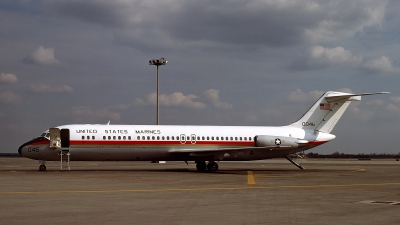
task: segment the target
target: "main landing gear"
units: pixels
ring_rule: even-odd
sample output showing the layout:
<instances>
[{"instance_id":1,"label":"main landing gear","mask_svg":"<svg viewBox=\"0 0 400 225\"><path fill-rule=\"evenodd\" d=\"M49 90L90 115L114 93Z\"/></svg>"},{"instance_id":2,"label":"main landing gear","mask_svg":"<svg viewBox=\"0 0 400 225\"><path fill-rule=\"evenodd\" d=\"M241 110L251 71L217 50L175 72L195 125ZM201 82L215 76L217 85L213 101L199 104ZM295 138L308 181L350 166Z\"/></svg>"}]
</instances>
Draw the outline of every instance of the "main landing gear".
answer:
<instances>
[{"instance_id":1,"label":"main landing gear","mask_svg":"<svg viewBox=\"0 0 400 225\"><path fill-rule=\"evenodd\" d=\"M208 172L213 172L217 171L219 167L217 163L213 161L209 161L209 162L207 165L205 161L196 161L195 164L196 162L196 167L199 172L210 171Z\"/></svg>"}]
</instances>

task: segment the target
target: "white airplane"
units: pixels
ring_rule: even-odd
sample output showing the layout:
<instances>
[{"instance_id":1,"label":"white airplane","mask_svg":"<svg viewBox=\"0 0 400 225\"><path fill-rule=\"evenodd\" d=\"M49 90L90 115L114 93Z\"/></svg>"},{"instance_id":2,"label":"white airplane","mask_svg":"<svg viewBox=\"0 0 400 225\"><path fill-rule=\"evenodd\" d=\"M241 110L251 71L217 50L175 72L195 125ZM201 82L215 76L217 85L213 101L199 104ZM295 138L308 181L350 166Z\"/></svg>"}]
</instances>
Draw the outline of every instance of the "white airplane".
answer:
<instances>
[{"instance_id":1,"label":"white airplane","mask_svg":"<svg viewBox=\"0 0 400 225\"><path fill-rule=\"evenodd\" d=\"M69 161L161 161L194 161L198 171L218 171L218 161L240 161L259 160L284 157L301 169L304 168L287 155L310 149L334 139L335 135L329 134L332 130L346 109L352 101L359 101L363 95L388 94L385 92L355 94L329 91L323 94L309 110L296 122L286 126L275 127L267 126L189 126L155 125L112 125L108 124L102 125L67 125L51 128L38 137L20 146L18 150L19 154L27 158L39 160L40 164L39 171L46 171L45 161L61 161L61 171L63 160L68 162L69 171Z\"/></svg>"}]
</instances>

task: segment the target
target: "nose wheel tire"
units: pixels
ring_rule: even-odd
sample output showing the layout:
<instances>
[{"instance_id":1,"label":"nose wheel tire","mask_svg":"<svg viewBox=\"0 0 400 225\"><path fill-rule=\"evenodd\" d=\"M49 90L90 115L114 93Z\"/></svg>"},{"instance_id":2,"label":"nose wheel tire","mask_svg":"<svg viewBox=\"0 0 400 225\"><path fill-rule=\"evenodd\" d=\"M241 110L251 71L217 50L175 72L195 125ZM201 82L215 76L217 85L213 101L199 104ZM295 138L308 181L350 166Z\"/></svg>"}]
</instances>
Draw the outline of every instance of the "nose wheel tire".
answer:
<instances>
[{"instance_id":1,"label":"nose wheel tire","mask_svg":"<svg viewBox=\"0 0 400 225\"><path fill-rule=\"evenodd\" d=\"M40 165L39 167L39 171L46 171L46 166L44 165Z\"/></svg>"}]
</instances>

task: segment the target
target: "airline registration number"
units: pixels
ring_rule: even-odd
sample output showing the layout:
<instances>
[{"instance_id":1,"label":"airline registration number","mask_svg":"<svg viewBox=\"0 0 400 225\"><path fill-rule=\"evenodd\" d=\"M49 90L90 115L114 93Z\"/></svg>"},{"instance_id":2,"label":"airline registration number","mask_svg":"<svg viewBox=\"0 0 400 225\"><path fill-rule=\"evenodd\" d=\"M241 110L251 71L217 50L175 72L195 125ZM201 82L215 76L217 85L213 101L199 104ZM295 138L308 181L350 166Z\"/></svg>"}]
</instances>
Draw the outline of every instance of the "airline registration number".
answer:
<instances>
[{"instance_id":1,"label":"airline registration number","mask_svg":"<svg viewBox=\"0 0 400 225\"><path fill-rule=\"evenodd\" d=\"M29 147L28 150L28 152L39 152L39 147Z\"/></svg>"}]
</instances>

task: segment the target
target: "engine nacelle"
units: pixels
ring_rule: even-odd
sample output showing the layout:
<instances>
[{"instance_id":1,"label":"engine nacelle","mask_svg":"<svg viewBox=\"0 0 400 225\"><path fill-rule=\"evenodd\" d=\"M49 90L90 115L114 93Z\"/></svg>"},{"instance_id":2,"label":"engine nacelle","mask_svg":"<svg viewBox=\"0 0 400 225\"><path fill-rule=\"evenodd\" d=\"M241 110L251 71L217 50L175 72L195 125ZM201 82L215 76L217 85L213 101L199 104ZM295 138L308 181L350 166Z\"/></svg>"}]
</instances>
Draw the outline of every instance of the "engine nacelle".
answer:
<instances>
[{"instance_id":1,"label":"engine nacelle","mask_svg":"<svg viewBox=\"0 0 400 225\"><path fill-rule=\"evenodd\" d=\"M298 148L299 144L298 139L290 137L275 136L265 135L256 135L254 143L255 147L277 148Z\"/></svg>"}]
</instances>

